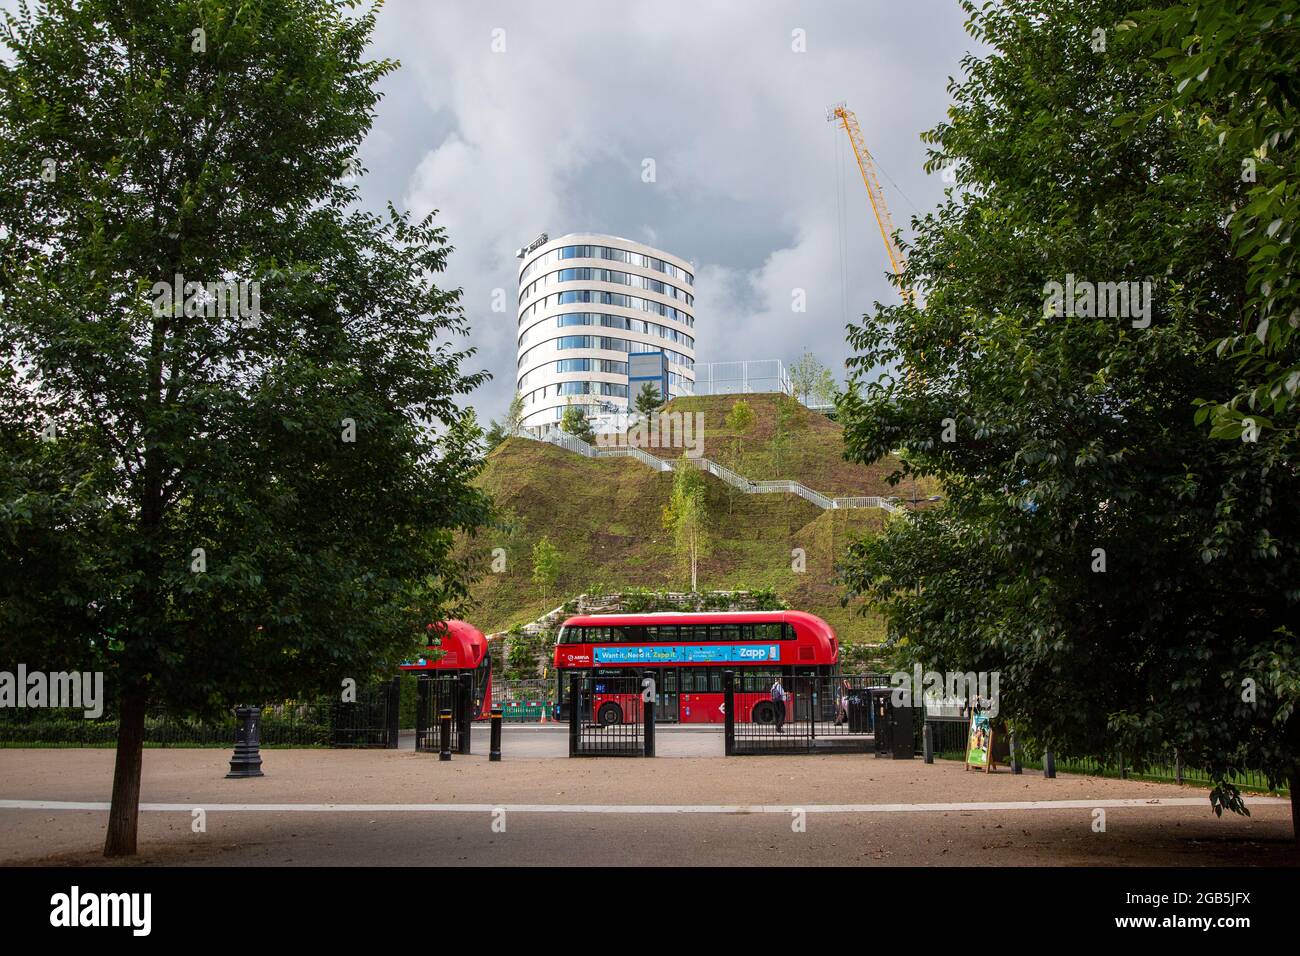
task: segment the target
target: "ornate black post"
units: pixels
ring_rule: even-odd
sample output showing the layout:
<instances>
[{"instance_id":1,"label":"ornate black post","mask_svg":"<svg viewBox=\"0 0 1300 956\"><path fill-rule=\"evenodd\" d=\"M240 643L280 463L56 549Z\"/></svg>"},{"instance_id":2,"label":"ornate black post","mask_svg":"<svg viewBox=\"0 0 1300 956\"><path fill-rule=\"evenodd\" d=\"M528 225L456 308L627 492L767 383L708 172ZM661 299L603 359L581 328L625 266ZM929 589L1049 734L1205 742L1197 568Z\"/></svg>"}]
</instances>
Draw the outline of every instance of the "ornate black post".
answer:
<instances>
[{"instance_id":1,"label":"ornate black post","mask_svg":"<svg viewBox=\"0 0 1300 956\"><path fill-rule=\"evenodd\" d=\"M236 736L234 752L230 761L230 772L225 776L229 778L260 777L265 775L261 768L262 761L260 755L260 733L261 707L237 707L234 712L236 719Z\"/></svg>"}]
</instances>

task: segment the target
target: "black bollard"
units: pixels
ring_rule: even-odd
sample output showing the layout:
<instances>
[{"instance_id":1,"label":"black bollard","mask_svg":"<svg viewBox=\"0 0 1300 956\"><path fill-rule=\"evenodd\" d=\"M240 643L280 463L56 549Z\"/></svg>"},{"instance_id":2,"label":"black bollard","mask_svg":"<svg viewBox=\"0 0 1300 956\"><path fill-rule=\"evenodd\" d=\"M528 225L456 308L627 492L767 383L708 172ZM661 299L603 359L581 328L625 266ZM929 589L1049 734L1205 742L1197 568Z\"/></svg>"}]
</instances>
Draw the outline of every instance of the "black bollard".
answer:
<instances>
[{"instance_id":1,"label":"black bollard","mask_svg":"<svg viewBox=\"0 0 1300 956\"><path fill-rule=\"evenodd\" d=\"M260 730L261 708L253 707L237 707L234 712L237 720L234 752L230 761L230 771L225 777L232 778L259 777L264 776L261 766L262 762L260 755Z\"/></svg>"},{"instance_id":2,"label":"black bollard","mask_svg":"<svg viewBox=\"0 0 1300 956\"><path fill-rule=\"evenodd\" d=\"M440 712L440 748L439 757L440 761L451 761L451 739L452 713L449 709L445 709Z\"/></svg>"},{"instance_id":3,"label":"black bollard","mask_svg":"<svg viewBox=\"0 0 1300 956\"><path fill-rule=\"evenodd\" d=\"M501 761L501 743L503 712L500 706L492 708L491 713L489 762L497 762Z\"/></svg>"},{"instance_id":4,"label":"black bollard","mask_svg":"<svg viewBox=\"0 0 1300 956\"><path fill-rule=\"evenodd\" d=\"M465 755L471 754L472 735L471 731L473 718L475 713L474 708L472 676L468 673L464 673L459 676L459 691L457 697L459 708L457 716L458 753Z\"/></svg>"},{"instance_id":5,"label":"black bollard","mask_svg":"<svg viewBox=\"0 0 1300 956\"><path fill-rule=\"evenodd\" d=\"M735 701L734 682L735 674L733 670L728 669L723 671L724 693L724 756L730 756L734 755L735 727L735 717L734 713Z\"/></svg>"},{"instance_id":6,"label":"black bollard","mask_svg":"<svg viewBox=\"0 0 1300 956\"><path fill-rule=\"evenodd\" d=\"M1017 775L1022 774L1022 768L1018 744L1014 733L1011 733L1009 737L1011 766L1011 773Z\"/></svg>"},{"instance_id":7,"label":"black bollard","mask_svg":"<svg viewBox=\"0 0 1300 956\"><path fill-rule=\"evenodd\" d=\"M933 728L930 721L926 721L923 726L923 747L924 763L929 764L934 764Z\"/></svg>"},{"instance_id":8,"label":"black bollard","mask_svg":"<svg viewBox=\"0 0 1300 956\"><path fill-rule=\"evenodd\" d=\"M1045 751L1043 763L1043 774L1044 778L1056 778L1056 770L1054 752L1050 749Z\"/></svg>"},{"instance_id":9,"label":"black bollard","mask_svg":"<svg viewBox=\"0 0 1300 956\"><path fill-rule=\"evenodd\" d=\"M577 673L573 673L570 678L569 709L569 756L574 757L578 755L580 738L580 711L582 679Z\"/></svg>"},{"instance_id":10,"label":"black bollard","mask_svg":"<svg viewBox=\"0 0 1300 956\"><path fill-rule=\"evenodd\" d=\"M644 757L655 757L656 683L655 672L651 670L646 670L642 683L643 691Z\"/></svg>"}]
</instances>

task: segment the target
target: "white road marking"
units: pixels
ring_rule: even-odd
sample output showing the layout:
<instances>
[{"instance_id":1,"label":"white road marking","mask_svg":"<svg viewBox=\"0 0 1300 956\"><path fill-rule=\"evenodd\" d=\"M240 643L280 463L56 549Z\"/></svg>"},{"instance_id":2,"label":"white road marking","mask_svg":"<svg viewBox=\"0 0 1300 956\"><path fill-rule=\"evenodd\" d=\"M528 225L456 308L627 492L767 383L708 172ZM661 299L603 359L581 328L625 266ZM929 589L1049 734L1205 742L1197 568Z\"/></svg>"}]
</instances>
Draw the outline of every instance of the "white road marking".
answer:
<instances>
[{"instance_id":1,"label":"white road marking","mask_svg":"<svg viewBox=\"0 0 1300 956\"><path fill-rule=\"evenodd\" d=\"M908 804L704 805L466 804L407 804L213 803L200 800L189 803L141 803L139 809L144 812L190 812L200 806L207 812L412 813L488 813L501 810L514 813L635 814L789 814L794 811L835 814L928 812L933 813L1038 810L1067 810L1103 808L1140 808L1210 807L1207 797L1185 798L1027 801ZM0 799L0 809L108 811L109 802L92 802ZM1248 800L1248 806L1290 806L1289 798L1258 797Z\"/></svg>"}]
</instances>

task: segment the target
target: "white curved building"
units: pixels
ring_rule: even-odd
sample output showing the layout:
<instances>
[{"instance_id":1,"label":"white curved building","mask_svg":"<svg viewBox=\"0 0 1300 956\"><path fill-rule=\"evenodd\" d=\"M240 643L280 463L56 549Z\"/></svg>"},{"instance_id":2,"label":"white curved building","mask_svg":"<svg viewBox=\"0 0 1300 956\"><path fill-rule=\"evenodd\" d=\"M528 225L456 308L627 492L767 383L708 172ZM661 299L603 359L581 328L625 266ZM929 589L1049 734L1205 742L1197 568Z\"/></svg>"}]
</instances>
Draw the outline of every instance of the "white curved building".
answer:
<instances>
[{"instance_id":1,"label":"white curved building","mask_svg":"<svg viewBox=\"0 0 1300 956\"><path fill-rule=\"evenodd\" d=\"M523 426L535 434L559 421L568 402L582 406L597 429L614 426L635 399L643 366L660 362L653 352L665 354L668 397L693 393L695 353L692 267L687 260L630 240L599 234L575 233L552 239L542 237L520 253L517 340L517 388L523 399ZM629 356L634 356L634 379L629 386Z\"/></svg>"}]
</instances>

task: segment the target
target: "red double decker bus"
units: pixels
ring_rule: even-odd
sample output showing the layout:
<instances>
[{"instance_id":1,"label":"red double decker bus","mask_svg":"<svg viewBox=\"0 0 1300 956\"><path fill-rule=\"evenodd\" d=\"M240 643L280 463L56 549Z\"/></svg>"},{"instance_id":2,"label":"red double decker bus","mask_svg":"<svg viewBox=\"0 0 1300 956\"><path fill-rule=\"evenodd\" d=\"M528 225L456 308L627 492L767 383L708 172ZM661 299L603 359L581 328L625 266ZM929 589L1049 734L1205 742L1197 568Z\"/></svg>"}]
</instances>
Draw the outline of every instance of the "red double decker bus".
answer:
<instances>
[{"instance_id":1,"label":"red double decker bus","mask_svg":"<svg viewBox=\"0 0 1300 956\"><path fill-rule=\"evenodd\" d=\"M491 680L487 638L476 628L464 621L451 620L428 624L427 650L433 652L414 661L404 661L400 666L400 670L424 673L455 674L470 672L473 676L474 719L489 719L491 710Z\"/></svg>"},{"instance_id":2,"label":"red double decker bus","mask_svg":"<svg viewBox=\"0 0 1300 956\"><path fill-rule=\"evenodd\" d=\"M559 717L569 715L569 677L575 670L589 672L593 677L591 708L591 719L606 726L640 718L640 698L636 694L616 693L600 678L641 677L648 668L655 673L657 696L656 720L686 723L721 723L725 719L723 673L727 668L736 671L736 721L772 723L777 714L767 692L774 678L782 676L788 691L795 677L833 675L838 665L838 639L829 624L814 615L797 611L620 614L570 617L561 627L554 652ZM790 719L798 719L810 704L792 693L787 705Z\"/></svg>"}]
</instances>

